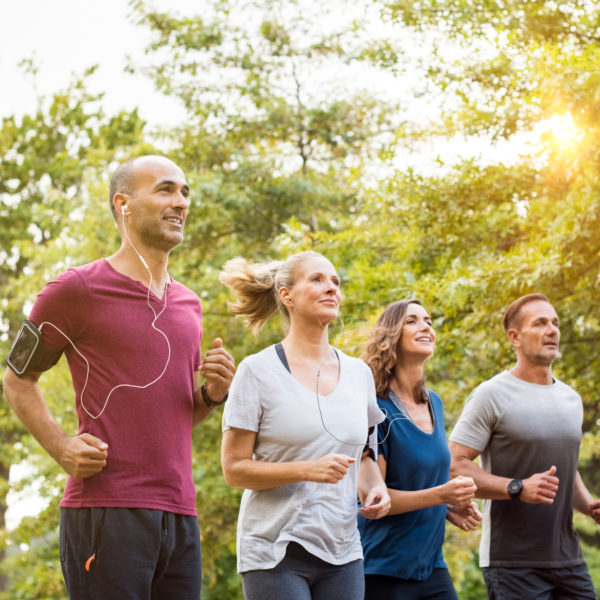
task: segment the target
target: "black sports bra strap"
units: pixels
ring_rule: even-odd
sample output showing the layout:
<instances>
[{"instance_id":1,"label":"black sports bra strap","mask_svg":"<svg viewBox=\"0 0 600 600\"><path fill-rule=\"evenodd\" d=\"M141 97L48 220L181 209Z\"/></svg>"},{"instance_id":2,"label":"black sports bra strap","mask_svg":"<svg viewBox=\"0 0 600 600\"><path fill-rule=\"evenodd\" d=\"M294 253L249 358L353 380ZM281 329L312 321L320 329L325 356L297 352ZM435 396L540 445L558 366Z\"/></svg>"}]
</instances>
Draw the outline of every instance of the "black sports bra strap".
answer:
<instances>
[{"instance_id":1,"label":"black sports bra strap","mask_svg":"<svg viewBox=\"0 0 600 600\"><path fill-rule=\"evenodd\" d=\"M291 373L291 369L290 369L286 354L281 342L280 342L275 345L275 349L278 356L284 367ZM336 349L334 347L334 351L339 362L339 355Z\"/></svg>"},{"instance_id":2,"label":"black sports bra strap","mask_svg":"<svg viewBox=\"0 0 600 600\"><path fill-rule=\"evenodd\" d=\"M275 349L279 358L286 369L287 371L291 373L291 370L288 363L284 348L283 347L281 343L282 342L280 342L275 345Z\"/></svg>"}]
</instances>

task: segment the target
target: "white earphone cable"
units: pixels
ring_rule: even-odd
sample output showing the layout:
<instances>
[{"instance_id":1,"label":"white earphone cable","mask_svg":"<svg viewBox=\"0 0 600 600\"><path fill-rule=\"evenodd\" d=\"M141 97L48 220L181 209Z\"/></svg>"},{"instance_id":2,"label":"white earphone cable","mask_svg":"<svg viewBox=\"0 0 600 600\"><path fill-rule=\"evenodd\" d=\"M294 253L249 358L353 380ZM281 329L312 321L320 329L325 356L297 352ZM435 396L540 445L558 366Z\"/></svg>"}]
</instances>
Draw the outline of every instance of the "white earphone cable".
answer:
<instances>
[{"instance_id":1,"label":"white earphone cable","mask_svg":"<svg viewBox=\"0 0 600 600\"><path fill-rule=\"evenodd\" d=\"M171 346L168 338L164 331L163 331L156 326L156 322L165 310L167 306L168 284L169 277L167 272L167 281L164 288L164 303L162 309L157 313L151 303L150 298L151 287L153 279L151 271L146 262L131 241L127 232L125 225L124 211L122 211L123 217L123 228L125 235L131 246L150 275L150 279L147 290L146 301L154 316L154 318L151 324L152 328L163 336L167 344L168 352L167 359L161 373L154 379L148 383L143 385L124 383L114 386L109 392L99 413L95 415L90 412L84 403L84 394L88 383L90 372L90 365L88 360L80 351L75 344L61 329L51 322L45 321L39 325L40 332L44 325L50 325L56 330L70 343L73 348L86 364L86 374L84 384L81 391L79 400L82 408L89 417L96 420L103 414L107 407L111 396L115 390L123 388L146 389L160 380L165 373L170 361L171 355Z\"/></svg>"}]
</instances>

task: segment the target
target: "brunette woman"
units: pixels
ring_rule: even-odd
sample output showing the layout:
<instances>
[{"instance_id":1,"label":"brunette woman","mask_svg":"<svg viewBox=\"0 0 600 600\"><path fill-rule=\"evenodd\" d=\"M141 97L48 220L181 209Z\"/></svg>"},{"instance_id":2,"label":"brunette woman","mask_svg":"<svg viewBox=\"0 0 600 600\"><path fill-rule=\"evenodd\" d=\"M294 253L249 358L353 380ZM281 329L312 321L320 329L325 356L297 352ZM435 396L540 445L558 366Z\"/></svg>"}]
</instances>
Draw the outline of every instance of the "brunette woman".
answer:
<instances>
[{"instance_id":1,"label":"brunette woman","mask_svg":"<svg viewBox=\"0 0 600 600\"><path fill-rule=\"evenodd\" d=\"M423 374L425 362L434 352L436 338L431 319L424 307L417 300L402 300L389 305L377 320L362 358L371 369L375 380L379 406L386 414L386 420L378 427L380 444L377 460L391 497L391 508L388 516L378 521L368 521L359 516L359 526L365 557L366 600L422 600L427 599L450 600L458 598L442 555L446 518L465 531L474 529L482 518L473 500L476 488L470 477L457 477L449 481L450 456L446 439L442 402L439 396L425 387Z\"/></svg>"},{"instance_id":2,"label":"brunette woman","mask_svg":"<svg viewBox=\"0 0 600 600\"><path fill-rule=\"evenodd\" d=\"M369 428L384 419L377 406L372 373L359 359L352 358L328 344L328 325L337 318L341 299L339 276L331 263L320 254L305 251L282 262L251 264L236 258L225 265L220 278L233 292L237 300L229 306L232 313L243 316L252 330L258 330L278 309L289 321L289 331L281 342L243 360L233 380L223 419L222 468L228 485L245 488L240 508L237 546L238 564L246 600L278 599L295 600L363 600L364 582L361 545L356 525L357 481L365 518L380 518L389 510L389 496L377 465L364 449Z\"/></svg>"}]
</instances>

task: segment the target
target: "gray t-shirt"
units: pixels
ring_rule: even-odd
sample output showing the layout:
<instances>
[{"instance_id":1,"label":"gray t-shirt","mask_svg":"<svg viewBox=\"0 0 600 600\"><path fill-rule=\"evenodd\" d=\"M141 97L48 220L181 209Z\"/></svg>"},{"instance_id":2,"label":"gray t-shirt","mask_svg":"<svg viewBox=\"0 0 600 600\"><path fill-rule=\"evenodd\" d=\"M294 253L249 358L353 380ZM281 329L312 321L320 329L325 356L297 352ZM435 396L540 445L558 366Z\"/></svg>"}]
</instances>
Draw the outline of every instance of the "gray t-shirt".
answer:
<instances>
[{"instance_id":1,"label":"gray t-shirt","mask_svg":"<svg viewBox=\"0 0 600 600\"><path fill-rule=\"evenodd\" d=\"M524 381L505 371L478 386L469 397L462 414L449 439L481 452L481 465L486 471L499 476L523 479L556 465L559 489L552 505L530 504L517 500L485 500L480 551L480 567L563 567L584 563L579 541L573 526L573 490L577 469L578 456L582 433L583 406L580 396L569 386L557 380L552 385L540 385Z\"/></svg>"},{"instance_id":2,"label":"gray t-shirt","mask_svg":"<svg viewBox=\"0 0 600 600\"><path fill-rule=\"evenodd\" d=\"M357 525L357 476L359 463L369 427L382 421L384 416L377 406L375 388L371 371L363 362L337 350L340 362L340 377L337 387L331 394L317 398L316 390L304 387L285 368L276 353L273 345L256 354L248 357L241 362L232 383L223 416L223 430L233 427L257 432L253 458L258 461L273 462L314 460L330 453L341 453L356 458L347 475L336 484L317 483L305 481L261 491L245 490L242 498L238 522L237 555L239 573L274 568L283 558L289 541L300 543L306 550L322 560L338 565L362 558L362 550Z\"/></svg>"}]
</instances>

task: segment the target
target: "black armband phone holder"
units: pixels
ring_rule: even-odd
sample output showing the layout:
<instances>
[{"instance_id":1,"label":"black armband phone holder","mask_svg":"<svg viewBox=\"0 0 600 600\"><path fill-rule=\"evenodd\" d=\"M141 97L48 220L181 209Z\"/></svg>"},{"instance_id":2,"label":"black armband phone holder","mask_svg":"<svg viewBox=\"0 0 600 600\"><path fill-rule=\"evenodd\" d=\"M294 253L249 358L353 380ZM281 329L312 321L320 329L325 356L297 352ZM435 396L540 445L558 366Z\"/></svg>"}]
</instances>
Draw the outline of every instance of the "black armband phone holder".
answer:
<instances>
[{"instance_id":1,"label":"black armband phone holder","mask_svg":"<svg viewBox=\"0 0 600 600\"><path fill-rule=\"evenodd\" d=\"M30 371L37 372L45 371L51 368L59 359L63 350L54 350L47 347L42 340L41 333L35 325L30 320L25 320L20 329L12 346L6 361L9 367L14 371L17 376L22 377L25 373Z\"/></svg>"}]
</instances>

